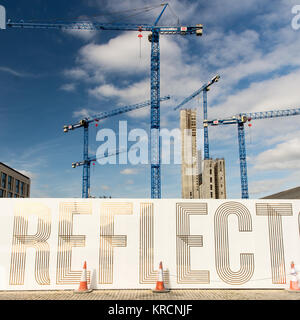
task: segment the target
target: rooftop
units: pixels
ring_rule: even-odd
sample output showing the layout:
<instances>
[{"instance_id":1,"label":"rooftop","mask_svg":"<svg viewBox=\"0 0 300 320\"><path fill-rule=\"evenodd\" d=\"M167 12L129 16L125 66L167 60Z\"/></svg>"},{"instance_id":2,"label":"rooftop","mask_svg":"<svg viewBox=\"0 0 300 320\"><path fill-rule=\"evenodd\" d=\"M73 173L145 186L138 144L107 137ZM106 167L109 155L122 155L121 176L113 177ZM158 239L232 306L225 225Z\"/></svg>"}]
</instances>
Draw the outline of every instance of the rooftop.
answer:
<instances>
[{"instance_id":1,"label":"rooftop","mask_svg":"<svg viewBox=\"0 0 300 320\"><path fill-rule=\"evenodd\" d=\"M295 187L281 192L270 195L263 198L261 199L300 199L300 187Z\"/></svg>"},{"instance_id":2,"label":"rooftop","mask_svg":"<svg viewBox=\"0 0 300 320\"><path fill-rule=\"evenodd\" d=\"M16 173L21 175L27 179L29 179L29 180L31 179L27 176L12 168L5 164L1 162L0 161L0 165L1 165L15 172L16 172Z\"/></svg>"}]
</instances>

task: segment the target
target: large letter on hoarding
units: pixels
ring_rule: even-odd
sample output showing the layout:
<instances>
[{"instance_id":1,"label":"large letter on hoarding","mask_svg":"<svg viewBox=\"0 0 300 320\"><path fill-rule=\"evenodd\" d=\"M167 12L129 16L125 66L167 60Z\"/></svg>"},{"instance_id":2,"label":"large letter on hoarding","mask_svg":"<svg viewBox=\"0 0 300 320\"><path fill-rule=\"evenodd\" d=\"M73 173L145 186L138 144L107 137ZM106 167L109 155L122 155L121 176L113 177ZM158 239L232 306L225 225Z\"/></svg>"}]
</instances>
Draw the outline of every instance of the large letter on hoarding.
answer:
<instances>
[{"instance_id":1,"label":"large letter on hoarding","mask_svg":"<svg viewBox=\"0 0 300 320\"><path fill-rule=\"evenodd\" d=\"M61 202L59 208L59 219L58 242L57 262L57 266L56 283L60 285L73 284L78 284L81 278L82 271L71 271L72 251L73 247L85 247L85 235L73 235L73 215L78 214L92 214L92 207L90 202ZM87 273L87 281L90 282L90 270Z\"/></svg>"},{"instance_id":2,"label":"large letter on hoarding","mask_svg":"<svg viewBox=\"0 0 300 320\"><path fill-rule=\"evenodd\" d=\"M140 247L139 268L139 283L144 284L153 284L157 282L158 272L154 268L154 212L153 203L140 203L140 239L139 243ZM164 271L164 276L165 282L168 283L169 273L168 271Z\"/></svg>"},{"instance_id":3,"label":"large letter on hoarding","mask_svg":"<svg viewBox=\"0 0 300 320\"><path fill-rule=\"evenodd\" d=\"M133 204L131 203L118 202L114 203L108 202L103 203L101 208L100 223L100 241L99 264L99 284L113 284L113 268L114 264L113 253L113 247L127 247L127 236L123 235L114 235L114 215L133 215Z\"/></svg>"},{"instance_id":4,"label":"large letter on hoarding","mask_svg":"<svg viewBox=\"0 0 300 320\"><path fill-rule=\"evenodd\" d=\"M272 272L272 284L286 284L285 262L284 253L282 220L282 216L293 216L292 204L288 203L256 203L256 214L259 216L268 216L269 241L270 245L271 270Z\"/></svg>"},{"instance_id":5,"label":"large letter on hoarding","mask_svg":"<svg viewBox=\"0 0 300 320\"><path fill-rule=\"evenodd\" d=\"M240 253L240 268L236 273L230 269L229 241L228 236L228 216L232 214L236 215L238 219L239 232L252 232L252 221L250 212L245 206L237 202L227 202L219 206L215 214L214 220L215 234L215 245L216 269L219 276L226 283L233 285L241 285L250 280L254 272L254 255L249 253Z\"/></svg>"},{"instance_id":6,"label":"large letter on hoarding","mask_svg":"<svg viewBox=\"0 0 300 320\"><path fill-rule=\"evenodd\" d=\"M4 7L0 5L0 29L6 29L6 11Z\"/></svg>"},{"instance_id":7,"label":"large letter on hoarding","mask_svg":"<svg viewBox=\"0 0 300 320\"><path fill-rule=\"evenodd\" d=\"M208 270L191 270L191 266L190 247L203 247L203 235L190 235L190 215L207 215L207 203L176 203L176 221L177 253L177 283L190 284L201 284L210 283L210 275Z\"/></svg>"},{"instance_id":8,"label":"large letter on hoarding","mask_svg":"<svg viewBox=\"0 0 300 320\"><path fill-rule=\"evenodd\" d=\"M51 212L49 208L40 203L22 202L21 204L16 204L15 210L12 250L10 272L10 285L24 285L24 280L26 261L26 249L31 247L36 249L35 268L35 279L39 285L50 285L49 268L49 257L50 253L49 246L47 242L51 232ZM35 235L28 235L28 216L38 216L37 231Z\"/></svg>"}]
</instances>

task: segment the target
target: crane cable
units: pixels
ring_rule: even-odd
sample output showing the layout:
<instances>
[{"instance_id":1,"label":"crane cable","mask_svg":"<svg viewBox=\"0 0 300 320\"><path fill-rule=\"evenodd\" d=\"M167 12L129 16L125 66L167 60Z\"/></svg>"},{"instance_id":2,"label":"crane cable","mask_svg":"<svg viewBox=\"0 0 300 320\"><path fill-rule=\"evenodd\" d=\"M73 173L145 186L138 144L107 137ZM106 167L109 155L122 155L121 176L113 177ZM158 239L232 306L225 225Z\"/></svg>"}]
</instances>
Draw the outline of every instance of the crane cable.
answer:
<instances>
[{"instance_id":1,"label":"crane cable","mask_svg":"<svg viewBox=\"0 0 300 320\"><path fill-rule=\"evenodd\" d=\"M138 12L127 16L126 18L131 18L143 13L150 12L150 11L155 9L159 7L157 6L153 7L147 7L140 9L134 9L130 11L132 11L143 10L140 12ZM116 22L116 17L114 21L113 19L111 22L112 23Z\"/></svg>"},{"instance_id":2,"label":"crane cable","mask_svg":"<svg viewBox=\"0 0 300 320\"><path fill-rule=\"evenodd\" d=\"M171 9L170 10L173 15L177 20L177 24L179 27L180 23L180 19L179 18L175 13L172 8L170 4L167 6Z\"/></svg>"},{"instance_id":3,"label":"crane cable","mask_svg":"<svg viewBox=\"0 0 300 320\"><path fill-rule=\"evenodd\" d=\"M131 18L140 14L147 12L149 12L160 7L164 5L165 4L158 4L160 5L150 6L146 6L146 7L127 10L111 12L112 13L99 14L85 17L86 20L96 19L99 17L105 17L124 14L129 13L136 12L132 14L131 14L124 18ZM60 21L73 21L80 20L80 17L76 16L78 17L68 18L57 18L48 20L49 22ZM168 4L169 9L170 7L171 14L175 17L177 21L177 25L180 25L180 20L178 16L175 13L170 4ZM32 22L37 22L41 20L36 19L32 19L27 21ZM113 20L109 22L112 23L116 22L117 17L116 16Z\"/></svg>"},{"instance_id":4,"label":"crane cable","mask_svg":"<svg viewBox=\"0 0 300 320\"><path fill-rule=\"evenodd\" d=\"M100 17L119 15L125 13L129 13L135 11L141 11L128 16L129 17L130 17L146 12L153 10L161 6L162 5L157 5L155 6L148 6L141 8L131 9L129 10L117 11L109 13L93 15L91 16L87 16L86 19L94 19ZM78 17L66 18L58 18L47 20L50 21L64 21L77 20L81 19L77 16ZM31 22L40 21L36 19L28 20L28 21Z\"/></svg>"}]
</instances>

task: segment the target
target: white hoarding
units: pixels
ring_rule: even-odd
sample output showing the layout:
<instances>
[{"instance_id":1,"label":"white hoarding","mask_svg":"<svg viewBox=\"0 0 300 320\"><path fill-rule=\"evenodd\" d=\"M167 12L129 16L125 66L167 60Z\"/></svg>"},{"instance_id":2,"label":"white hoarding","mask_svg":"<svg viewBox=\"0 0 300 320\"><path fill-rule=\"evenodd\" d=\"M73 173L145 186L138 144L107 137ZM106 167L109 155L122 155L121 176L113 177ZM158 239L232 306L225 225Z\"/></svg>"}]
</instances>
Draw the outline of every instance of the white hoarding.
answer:
<instances>
[{"instance_id":1,"label":"white hoarding","mask_svg":"<svg viewBox=\"0 0 300 320\"><path fill-rule=\"evenodd\" d=\"M41 290L78 289L83 263L87 262L89 284L94 289L137 289L154 288L157 280L159 261L163 262L165 286L171 288L284 288L288 286L290 279L290 261L300 264L299 218L300 200L229 200L139 199L0 199L0 290Z\"/></svg>"}]
</instances>

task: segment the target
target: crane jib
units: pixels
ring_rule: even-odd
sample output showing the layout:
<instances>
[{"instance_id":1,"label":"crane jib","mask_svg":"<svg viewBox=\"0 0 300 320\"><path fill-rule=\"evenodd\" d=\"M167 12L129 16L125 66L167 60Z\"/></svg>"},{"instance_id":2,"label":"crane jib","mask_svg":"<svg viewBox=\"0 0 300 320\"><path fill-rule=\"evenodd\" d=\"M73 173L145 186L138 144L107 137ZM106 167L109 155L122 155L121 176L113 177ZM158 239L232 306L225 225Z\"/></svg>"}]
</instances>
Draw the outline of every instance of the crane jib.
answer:
<instances>
[{"instance_id":1,"label":"crane jib","mask_svg":"<svg viewBox=\"0 0 300 320\"><path fill-rule=\"evenodd\" d=\"M113 24L107 24L95 23L86 21L68 22L28 22L22 21L16 22L10 21L12 20L5 21L5 14L0 9L0 29L6 29L6 27L13 28L29 28L52 29L62 29L85 30L95 31L100 30L129 31L140 31L152 32L155 30L157 30L159 34L165 35L170 34L179 34L183 35L190 34L202 35L202 27L163 27L143 26L142 29L139 25Z\"/></svg>"},{"instance_id":2,"label":"crane jib","mask_svg":"<svg viewBox=\"0 0 300 320\"><path fill-rule=\"evenodd\" d=\"M86 21L68 22L28 22L24 21L14 22L9 19L6 23L4 13L0 13L0 29L6 29L6 27L15 28L30 28L53 29L63 29L86 30L91 30L95 31L100 30L128 31L140 31L138 30L149 32L156 30L161 34L191 34L202 35L202 27L163 27L143 26L141 29L139 25L113 24L107 24L95 23Z\"/></svg>"},{"instance_id":3,"label":"crane jib","mask_svg":"<svg viewBox=\"0 0 300 320\"><path fill-rule=\"evenodd\" d=\"M145 24L141 24L137 25L133 24L113 23L102 23L87 21L76 21L68 22L64 21L48 22L41 22L26 21L20 20L22 21L15 22L10 19L6 22L6 10L4 6L0 5L0 29L6 29L6 27L34 28L45 28L68 29L74 29L97 30L112 30L135 31L135 30L142 31L152 31L155 29L162 34L191 34L202 35L203 25L201 24L196 24L196 26L153 26Z\"/></svg>"}]
</instances>

